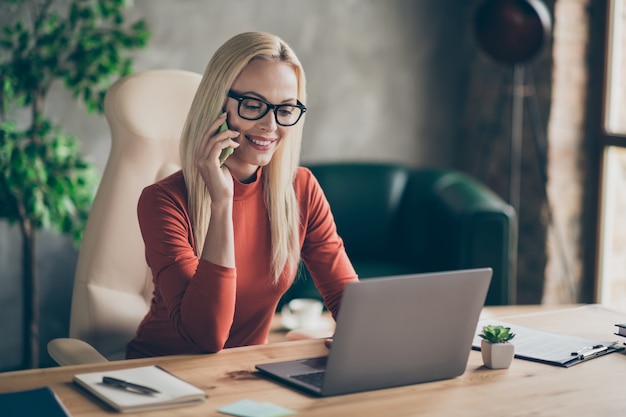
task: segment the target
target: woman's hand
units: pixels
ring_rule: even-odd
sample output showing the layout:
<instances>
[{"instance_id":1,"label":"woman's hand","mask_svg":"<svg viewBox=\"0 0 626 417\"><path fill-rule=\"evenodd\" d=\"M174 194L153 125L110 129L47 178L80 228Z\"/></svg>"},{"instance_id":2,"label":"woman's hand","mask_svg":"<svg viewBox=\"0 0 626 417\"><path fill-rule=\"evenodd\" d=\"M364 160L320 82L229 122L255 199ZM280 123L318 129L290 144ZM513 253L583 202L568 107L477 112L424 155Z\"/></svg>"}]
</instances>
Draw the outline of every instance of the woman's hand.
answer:
<instances>
[{"instance_id":1,"label":"woman's hand","mask_svg":"<svg viewBox=\"0 0 626 417\"><path fill-rule=\"evenodd\" d=\"M223 113L210 125L202 140L197 152L195 160L195 164L203 179L207 187L212 201L217 202L227 199L232 199L234 186L232 177L227 167L220 164L219 157L222 150L229 147L237 148L240 145L232 139L239 137L239 133L228 129L222 132L218 132L219 127L226 121L227 114Z\"/></svg>"}]
</instances>

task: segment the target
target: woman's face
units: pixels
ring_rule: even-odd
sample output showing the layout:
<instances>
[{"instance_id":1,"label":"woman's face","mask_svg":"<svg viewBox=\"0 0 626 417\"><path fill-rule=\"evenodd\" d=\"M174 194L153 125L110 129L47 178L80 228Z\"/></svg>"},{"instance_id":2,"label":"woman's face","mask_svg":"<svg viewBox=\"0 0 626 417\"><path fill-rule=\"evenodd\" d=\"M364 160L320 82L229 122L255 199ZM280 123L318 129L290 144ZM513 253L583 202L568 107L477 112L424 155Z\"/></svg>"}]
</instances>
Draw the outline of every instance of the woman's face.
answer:
<instances>
[{"instance_id":1,"label":"woman's face","mask_svg":"<svg viewBox=\"0 0 626 417\"><path fill-rule=\"evenodd\" d=\"M240 145L226 161L226 165L234 176L240 181L244 181L254 175L258 167L267 165L271 160L272 156L291 127L287 127L277 124L274 111L272 109L259 120L247 120L240 117L238 113L239 102L235 99L227 98L225 107L230 130L239 131L240 135L236 140ZM231 90L238 95L256 98L272 104L296 104L298 88L298 82L295 70L291 65L278 61L253 60L243 70L232 85Z\"/></svg>"}]
</instances>

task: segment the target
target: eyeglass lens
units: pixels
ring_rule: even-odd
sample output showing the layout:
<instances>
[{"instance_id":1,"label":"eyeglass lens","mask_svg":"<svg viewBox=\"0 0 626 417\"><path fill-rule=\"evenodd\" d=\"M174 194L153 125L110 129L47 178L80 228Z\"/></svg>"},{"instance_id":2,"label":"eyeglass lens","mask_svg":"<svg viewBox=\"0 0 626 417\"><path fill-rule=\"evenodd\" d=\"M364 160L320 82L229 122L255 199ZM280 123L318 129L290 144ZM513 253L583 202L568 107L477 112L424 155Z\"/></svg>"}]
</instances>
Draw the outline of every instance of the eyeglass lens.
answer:
<instances>
[{"instance_id":1,"label":"eyeglass lens","mask_svg":"<svg viewBox=\"0 0 626 417\"><path fill-rule=\"evenodd\" d=\"M250 120L256 120L262 118L268 112L269 108L268 104L262 101L252 98L242 97L239 103L239 115L243 118ZM294 105L274 105L274 111L277 122L281 125L288 126L295 124L300 118L302 113L302 109Z\"/></svg>"}]
</instances>

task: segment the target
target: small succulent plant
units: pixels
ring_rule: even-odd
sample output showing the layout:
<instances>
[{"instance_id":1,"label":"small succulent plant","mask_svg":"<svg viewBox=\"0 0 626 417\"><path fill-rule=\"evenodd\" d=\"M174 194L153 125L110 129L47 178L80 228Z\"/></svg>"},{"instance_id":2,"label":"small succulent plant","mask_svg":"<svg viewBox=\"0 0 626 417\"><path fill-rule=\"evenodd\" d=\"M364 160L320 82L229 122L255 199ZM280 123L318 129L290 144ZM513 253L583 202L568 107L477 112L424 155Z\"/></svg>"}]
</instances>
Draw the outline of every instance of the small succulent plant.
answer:
<instances>
[{"instance_id":1,"label":"small succulent plant","mask_svg":"<svg viewBox=\"0 0 626 417\"><path fill-rule=\"evenodd\" d=\"M484 339L491 343L505 343L514 338L515 334L511 332L511 328L500 325L488 325L483 327L482 331L478 336Z\"/></svg>"}]
</instances>

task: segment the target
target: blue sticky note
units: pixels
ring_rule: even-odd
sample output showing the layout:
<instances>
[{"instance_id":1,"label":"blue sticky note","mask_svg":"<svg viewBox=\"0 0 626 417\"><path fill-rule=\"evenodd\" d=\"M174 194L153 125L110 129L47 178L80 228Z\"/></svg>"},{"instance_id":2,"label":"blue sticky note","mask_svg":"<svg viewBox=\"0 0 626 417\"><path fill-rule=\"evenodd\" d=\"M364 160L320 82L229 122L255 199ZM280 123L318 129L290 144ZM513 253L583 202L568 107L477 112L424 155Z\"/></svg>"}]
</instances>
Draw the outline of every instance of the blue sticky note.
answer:
<instances>
[{"instance_id":1,"label":"blue sticky note","mask_svg":"<svg viewBox=\"0 0 626 417\"><path fill-rule=\"evenodd\" d=\"M240 417L281 417L295 414L296 412L292 410L267 402L262 403L246 399L244 399L223 407L217 410L220 413L232 415Z\"/></svg>"}]
</instances>

